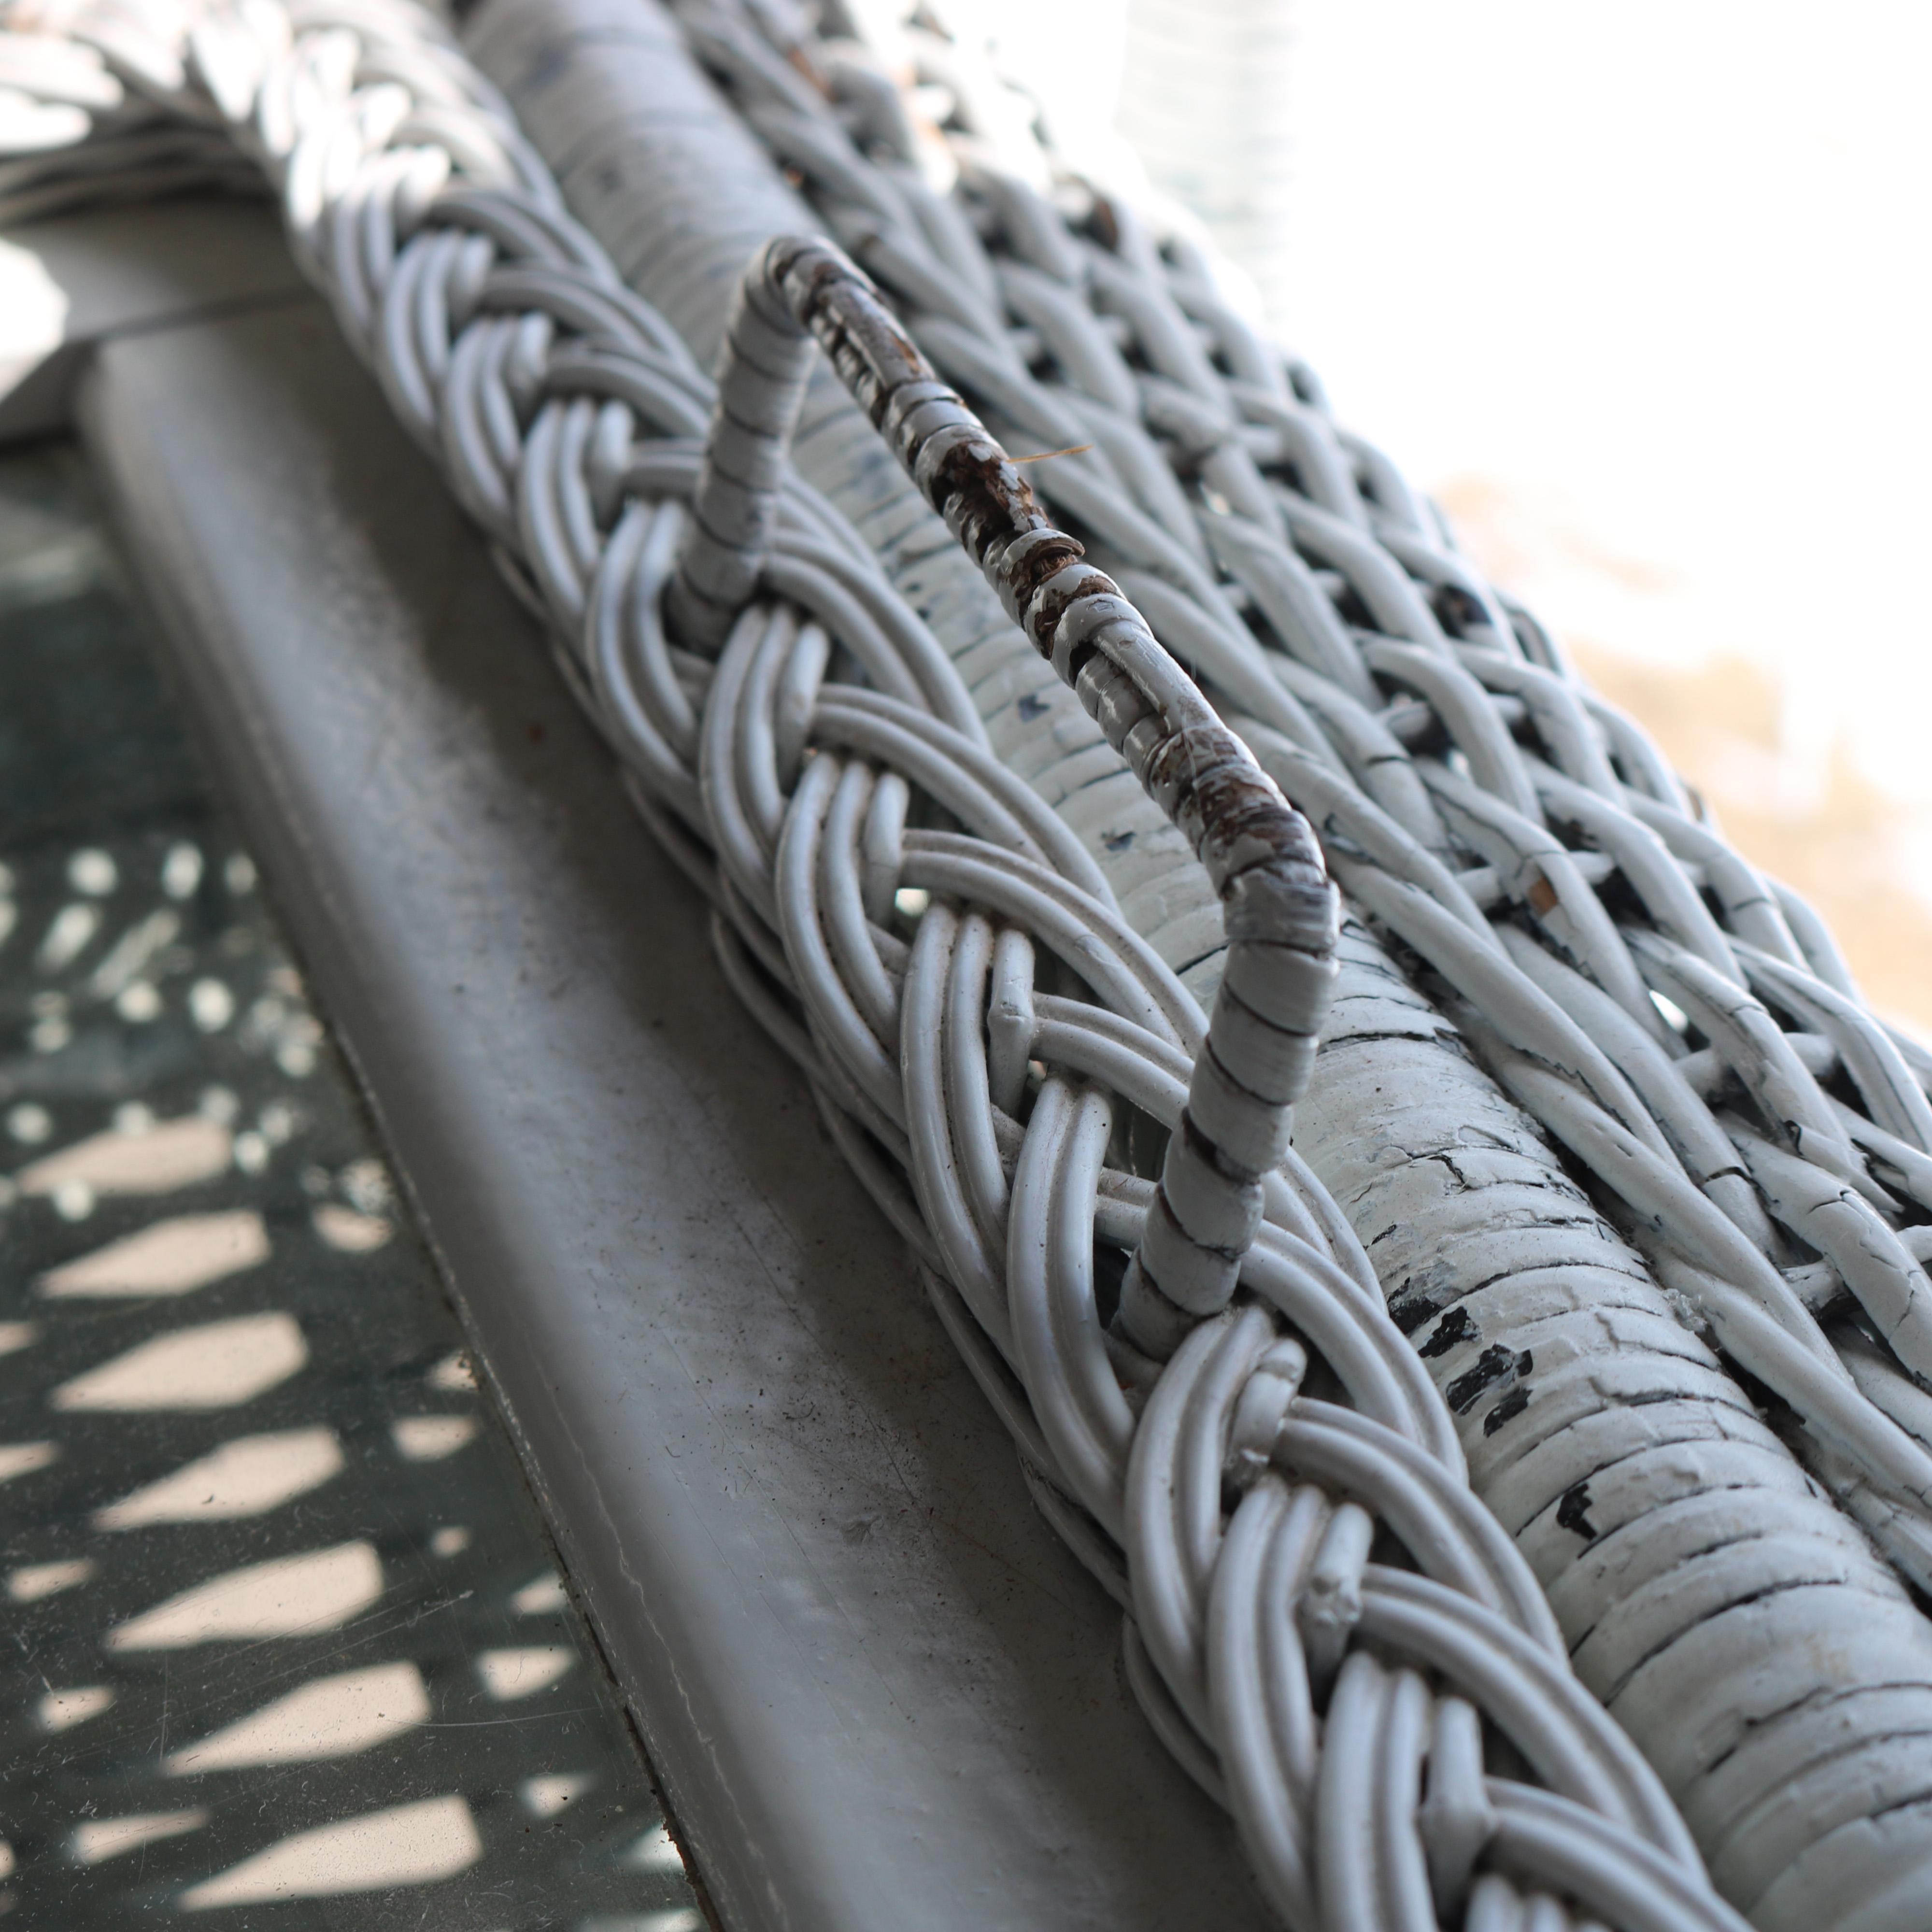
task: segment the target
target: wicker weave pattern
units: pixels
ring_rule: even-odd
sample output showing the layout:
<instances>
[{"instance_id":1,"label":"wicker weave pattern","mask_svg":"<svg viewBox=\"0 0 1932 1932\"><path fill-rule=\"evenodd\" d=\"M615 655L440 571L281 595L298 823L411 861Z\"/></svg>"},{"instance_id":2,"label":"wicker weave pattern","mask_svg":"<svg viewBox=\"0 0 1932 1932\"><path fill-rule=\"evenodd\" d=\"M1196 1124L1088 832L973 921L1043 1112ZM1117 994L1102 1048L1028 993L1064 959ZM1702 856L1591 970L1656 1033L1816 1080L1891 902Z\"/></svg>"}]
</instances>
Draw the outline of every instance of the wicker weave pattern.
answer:
<instances>
[{"instance_id":1,"label":"wicker weave pattern","mask_svg":"<svg viewBox=\"0 0 1932 1932\"><path fill-rule=\"evenodd\" d=\"M848 80L860 51L788 37L778 14L681 5L692 46L832 226L891 280L898 256L975 238L998 294L998 321L972 342L917 267L892 283L898 312L1012 442L1094 449L1040 465L1037 484L1142 604L1322 832L1333 874L1457 1029L1399 989L1366 932L1344 942L1340 1052L1303 1114L1302 1146L1375 1250L1381 1279L1460 1414L1477 1490L1525 1540L1590 1682L1666 1772L1728 1892L1769 1925L1915 1924L1932 1840L1926 1736L1915 1690L1928 1654L1922 1618L1874 1600L1863 1549L1792 1482L1786 1444L1922 1588L1927 1546L1919 1466L1932 1422L1913 1364L1926 1246L1920 1144L1884 1124L1894 1104L1922 1112L1926 1056L1863 1013L1817 920L1779 886L1760 879L1690 808L1652 747L1565 676L1532 619L1483 585L1384 456L1335 427L1310 372L1275 358L1214 296L1206 262L1184 234L1154 249L1126 209L1061 178L1048 205L1037 150L993 158L1015 116L951 46L908 37L925 103L944 88L958 178L944 227L931 218L932 187ZM1462 1054L1465 1042L1568 1151L1646 1258L1636 1265ZM1444 635L1476 682L1420 682L1413 644L1439 653ZM1204 536L1234 632L1184 554ZM1688 1326L1747 1372L1755 1401L1683 1335ZM820 87L795 87L752 46L760 33ZM1858 1152L1856 1175L1820 1140L1828 1124ZM1234 441L1256 460L1274 505L1257 497ZM1826 1106L1786 1084L1795 1055ZM1070 471L1111 465L1100 488Z\"/></svg>"},{"instance_id":2,"label":"wicker weave pattern","mask_svg":"<svg viewBox=\"0 0 1932 1932\"><path fill-rule=\"evenodd\" d=\"M1131 1610L1129 1669L1157 1728L1238 1816L1262 1881L1291 1924L1346 1927L1535 1922L1665 1927L1729 1924L1656 1778L1569 1676L1554 1619L1514 1547L1468 1495L1454 1425L1334 1205L1280 1142L1315 1021L1326 908L1295 824L1128 604L1038 512L994 446L830 250L784 250L749 282L743 314L812 326L1092 715L1207 861L1235 938L1213 1023L1128 926L1079 844L993 760L953 668L839 518L770 455L795 378L746 324L716 431L711 388L659 316L623 290L488 90L424 20L387 4L283 10L264 1L196 22L179 92L202 87L278 180L297 254L566 647L564 662L638 778L640 807L715 898L720 958L752 1008L807 1070L840 1143L922 1258L939 1310L1019 1442L1044 1509ZM1240 436L1220 433L1204 509L1180 494L1162 447L1141 483L1194 542L1186 570L1151 542L1114 576L1238 704L1256 749L1304 794L1304 762L1337 784L1318 816L1365 877L1380 853L1339 824L1431 863L1487 834L1499 790L1526 821L1538 798L1510 728L1531 721L1569 782L1568 728L1622 788L1571 688L1519 650L1492 600L1456 646L1360 516L1283 508L1300 570L1251 566L1330 647L1305 693L1262 653L1214 574L1278 489ZM1654 1156L1676 1156L1556 997L1497 1016L1481 974L1508 955L1472 896L1466 937L1472 1020ZM1201 346L1148 262L1104 285L1155 369L1145 414L1198 437ZM1118 467L1047 488L1106 548L1144 514ZM1379 804L1340 790L1351 770L1312 720L1335 712L1394 770ZM1076 243L1015 188L1005 217L1045 254ZM1356 896L1408 938L1374 895L1385 875L1433 908L1438 880L1387 863ZM1096 1259L1133 1255L1114 1328L1103 1328ZM1132 1171L1133 1118L1168 1130L1160 1183ZM1534 1775L1485 1778L1480 1710ZM1535 873L1579 931L1588 924L1542 844ZM1510 824L1486 861L1498 904L1532 862L1510 869ZM1352 592L1390 634L1360 649L1342 614ZM1255 876L1283 882L1250 929L1238 886ZM1382 718L1376 677L1420 695L1409 719ZM1906 1452L1857 1409L1868 1462ZM1411 758L1397 728L1425 748L1442 726L1462 758ZM1586 968L1648 956L1612 931L1623 952L1571 952ZM819 308L800 266L821 268L844 296ZM917 305L971 306L943 274ZM876 398L866 386L887 350L902 367ZM1301 548L1347 580L1341 608ZM915 926L896 916L906 892L931 896ZM1147 433L1122 411L1126 465ZM1048 286L1034 306L1078 330ZM1411 570L1451 554L1418 537ZM1408 1562L1370 1560L1379 1529ZM880 256L916 280L920 255Z\"/></svg>"},{"instance_id":3,"label":"wicker weave pattern","mask_svg":"<svg viewBox=\"0 0 1932 1932\"><path fill-rule=\"evenodd\" d=\"M814 86L808 40L779 50L743 15L707 0L676 8L694 44L838 237L892 293L913 337L1008 442L1066 452L1034 472L1038 488L1190 665L1286 792L1322 830L1332 872L1351 901L1419 958L1486 1065L1623 1208L1622 1222L1731 1358L1802 1417L1815 1468L1921 1588L1932 1585L1932 1460L1912 1377L1931 1373L1932 1138L1931 1058L1867 1012L1816 914L1724 844L1641 732L1565 675L1547 634L1486 583L1388 458L1336 428L1311 372L1282 360L1215 291L1211 265L1180 236L1160 250L1130 208L1096 197L1077 226L1030 184L957 140L962 206L937 221L909 127L882 118L851 78L861 56L842 44Z\"/></svg>"}]
</instances>

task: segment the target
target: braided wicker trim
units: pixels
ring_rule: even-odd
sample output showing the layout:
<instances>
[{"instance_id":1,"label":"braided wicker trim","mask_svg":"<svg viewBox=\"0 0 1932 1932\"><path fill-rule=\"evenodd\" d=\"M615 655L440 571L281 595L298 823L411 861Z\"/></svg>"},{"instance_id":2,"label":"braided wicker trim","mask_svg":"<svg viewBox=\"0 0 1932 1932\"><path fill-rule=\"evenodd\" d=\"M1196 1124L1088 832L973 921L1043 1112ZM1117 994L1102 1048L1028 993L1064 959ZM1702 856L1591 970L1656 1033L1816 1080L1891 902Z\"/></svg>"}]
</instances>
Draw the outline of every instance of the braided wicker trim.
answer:
<instances>
[{"instance_id":1,"label":"braided wicker trim","mask_svg":"<svg viewBox=\"0 0 1932 1932\"><path fill-rule=\"evenodd\" d=\"M754 1010L806 1069L842 1147L925 1261L936 1304L1019 1443L1043 1508L1130 1610L1129 1675L1176 1754L1233 1810L1263 1885L1291 1924L1343 1927L1535 1920L1648 1928L1731 1925L1656 1777L1570 1676L1550 1610L1509 1539L1469 1496L1454 1424L1336 1208L1286 1148L1286 1107L1304 1082L1330 941L1328 894L1301 825L1117 589L1046 520L992 438L937 382L861 279L828 249L782 244L753 277L740 314L752 351L702 447L713 393L661 317L624 290L492 92L428 19L388 0L292 8L252 0L220 14L65 16L58 108L81 65L203 128L225 122L278 184L297 256L565 646L564 663L636 778L639 806L714 898L720 960ZM998 775L952 665L838 515L758 450L782 440L786 362L768 347L816 334L1020 621L1208 866L1232 944L1214 1024L1121 918L1105 882L1037 802ZM1370 646L1365 662L1460 721L1478 686L1442 640ZM1565 1078L1644 1148L1600 1067L1538 1058L1541 1036L1508 1048ZM1413 588L1364 562L1360 532L1314 528L1398 615ZM58 158L16 174L42 194L82 192ZM1472 771L1508 773L1508 753L1470 724ZM1484 1720L1520 1774L1486 1774ZM1156 1183L1129 1150L1166 1136ZM1453 762L1423 795L1453 798Z\"/></svg>"}]
</instances>

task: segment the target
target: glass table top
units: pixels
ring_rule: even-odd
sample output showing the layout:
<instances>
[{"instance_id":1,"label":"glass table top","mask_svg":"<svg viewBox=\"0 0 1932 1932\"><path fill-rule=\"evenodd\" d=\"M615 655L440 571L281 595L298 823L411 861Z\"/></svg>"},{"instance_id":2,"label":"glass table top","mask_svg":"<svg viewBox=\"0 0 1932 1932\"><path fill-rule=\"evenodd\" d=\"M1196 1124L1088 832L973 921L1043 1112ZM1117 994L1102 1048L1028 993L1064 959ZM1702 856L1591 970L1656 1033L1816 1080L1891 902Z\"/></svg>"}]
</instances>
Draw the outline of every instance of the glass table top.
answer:
<instances>
[{"instance_id":1,"label":"glass table top","mask_svg":"<svg viewBox=\"0 0 1932 1932\"><path fill-rule=\"evenodd\" d=\"M53 445L0 456L0 1618L10 1660L0 1683L0 1915L40 1929L128 1924L186 1913L213 1928L694 1932L702 1917L614 1687L568 1593L500 1419L476 1385L457 1322L336 1050L277 933L246 850L221 818L163 688L75 452Z\"/></svg>"}]
</instances>

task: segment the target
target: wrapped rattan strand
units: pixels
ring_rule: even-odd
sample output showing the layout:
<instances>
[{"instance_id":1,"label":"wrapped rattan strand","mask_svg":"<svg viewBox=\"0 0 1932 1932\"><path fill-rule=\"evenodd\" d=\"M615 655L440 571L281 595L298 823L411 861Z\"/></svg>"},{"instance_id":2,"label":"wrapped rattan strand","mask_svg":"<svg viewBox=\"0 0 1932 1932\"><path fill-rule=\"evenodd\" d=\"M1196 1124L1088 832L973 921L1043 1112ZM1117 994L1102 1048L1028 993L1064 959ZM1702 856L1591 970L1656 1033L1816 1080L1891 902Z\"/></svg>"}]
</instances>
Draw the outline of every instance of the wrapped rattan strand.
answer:
<instances>
[{"instance_id":1,"label":"wrapped rattan strand","mask_svg":"<svg viewBox=\"0 0 1932 1932\"><path fill-rule=\"evenodd\" d=\"M991 1274L985 1346L968 1346L1078 1548L1115 1576L1102 1525L1118 1514L1144 1639L1130 1644L1136 1682L1190 1766L1237 1804L1265 1886L1297 1924L1453 1924L1479 1861L1630 1928L1730 1927L1655 1779L1570 1678L1534 1582L1462 1486L1454 1434L1418 1362L1388 1322L1336 1212L1294 1163L1261 1185L1264 1221L1240 1276L1252 1294L1196 1325L1166 1368L1101 1330L1094 1278L1096 1232L1115 1250L1142 1244L1157 1190L1106 1162L1116 1097L1079 1074L1077 1062L1145 1062L1121 1083L1156 1099L1202 1041L1198 1009L1106 903L1052 863L1054 838L1011 795L975 778L974 742L905 698L826 686L828 633L760 576L715 662L680 650L657 617L687 523L644 479L697 480L610 389L650 397L664 356L656 320L604 290L609 269L520 168L444 195L422 184L506 154L508 131L481 87L452 146L427 144L394 98L419 68L445 92L452 56L424 16L384 2L204 19L196 66L258 76L224 105L254 120L305 260L483 523L527 560L530 591L636 776L646 815L718 902L727 970L813 1078L838 1140L922 1254L949 1263L904 1194L958 1179ZM956 739L964 754L936 790L954 815L992 836L906 830L907 802L933 755ZM929 1174L918 1138L940 1112L913 1077L934 1051L949 1120L980 1153ZM1288 1589L1256 1605L1228 1535L1223 1480L1232 1474L1262 1544L1260 1576ZM1033 986L1033 944L1060 947L1101 1000L1065 1000ZM916 879L938 894L910 947L871 918ZM1540 1783L1484 1777L1478 1706ZM904 770L849 753L855 706L880 743L914 743ZM1311 1346L1353 1406L1300 1395ZM1372 1634L1426 1668L1386 1675L1363 1647ZM1368 1561L1378 1520L1418 1569ZM1136 668L1178 706L1187 688L1157 658ZM1054 1058L1026 1108L1027 1060ZM855 654L880 646L864 626L836 641ZM892 667L919 693L917 642ZM1275 1489L1292 1479L1296 1501L1277 1522ZM1240 1687L1263 1686L1263 1729ZM829 735L805 756L822 703ZM1310 1762L1324 1699L1329 1734ZM1364 1842L1380 1861L1364 1888Z\"/></svg>"},{"instance_id":2,"label":"wrapped rattan strand","mask_svg":"<svg viewBox=\"0 0 1932 1932\"><path fill-rule=\"evenodd\" d=\"M984 571L1016 623L1075 692L1150 793L1186 834L1222 902L1229 947L1223 983L1119 1306L1120 1332L1146 1353L1165 1358L1195 1319L1225 1308L1263 1213L1262 1179L1286 1154L1292 1104L1305 1086L1333 977L1334 904L1310 833L1108 578L1081 561L1082 548L1052 526L999 447L906 338L871 286L837 251L812 242L777 241L744 284L730 322L717 414L669 610L693 640L714 645L762 574L779 506L779 485L815 339L930 502Z\"/></svg>"}]
</instances>

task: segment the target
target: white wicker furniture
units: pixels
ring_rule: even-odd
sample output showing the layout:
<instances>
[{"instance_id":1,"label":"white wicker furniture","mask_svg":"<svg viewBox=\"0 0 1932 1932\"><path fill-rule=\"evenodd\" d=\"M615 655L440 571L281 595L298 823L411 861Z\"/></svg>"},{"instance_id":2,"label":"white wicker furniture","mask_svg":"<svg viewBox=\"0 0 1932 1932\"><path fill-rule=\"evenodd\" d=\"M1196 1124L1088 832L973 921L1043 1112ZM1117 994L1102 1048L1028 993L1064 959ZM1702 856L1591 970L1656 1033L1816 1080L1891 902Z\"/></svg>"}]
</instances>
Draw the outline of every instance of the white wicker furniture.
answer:
<instances>
[{"instance_id":1,"label":"white wicker furniture","mask_svg":"<svg viewBox=\"0 0 1932 1932\"><path fill-rule=\"evenodd\" d=\"M566 646L568 671L634 772L644 814L713 896L724 969L813 1078L829 1124L927 1268L954 1336L1018 1438L1042 1508L1130 1606L1129 1667L1155 1725L1242 1825L1258 1874L1291 1922L1730 1923L1642 1760L1574 1684L1562 1636L1516 1550L1464 1487L1464 1448L1424 1359L1472 1423L1478 1486L1512 1528L1554 1463L1572 1478L1526 1537L1600 1672L1756 1904L1790 1861L1775 1801L1792 1769L1819 1766L1809 1819L1858 1822L1865 1762L1888 1748L1909 1781L1917 1702L1877 1706L1858 1646L1884 1647L1892 1684L1927 1680L1932 1643L1861 1535L1811 1490L1657 1283L1779 1400L1818 1468L1916 1580L1932 1463L1911 1427L1926 1289L1910 1243L1925 1182L1927 1098L1800 907L1766 889L1684 808L1642 737L1567 681L1534 625L1478 580L1384 458L1336 436L1304 375L1216 303L1185 250L1164 260L1111 206L1072 230L1016 178L969 166L968 214L912 173L902 130L866 62L710 8L684 16L822 214L912 312L918 347L831 250L788 244L746 284L722 412L677 335L563 213L555 186L498 101L426 20L388 5L142 20L86 11L8 46L40 158L12 185L47 203L132 178L170 185L142 124L218 119L278 181L297 255ZM1066 748L1110 784L1123 755L1184 831L1228 916L1230 953L1204 930L1190 853L1060 784L1066 824L1008 769L944 644L784 460L809 328L1100 729ZM1356 1072L1318 1096L1302 1136L1345 1176L1359 1225L1442 1160L1456 1177L1427 1215L1390 1226L1386 1254L1420 1236L1396 1298L1420 1354L1396 1330L1355 1234L1307 1168L1285 1154L1329 977L1326 891L1298 821L1114 584L1036 506L921 349L1012 438L1066 451L1034 472L1322 832L1350 899L1420 962L1464 1036L1618 1204L1649 1279L1358 930L1345 946ZM1810 1651L1759 1696L1779 1722L1710 1762L1708 1721L1751 1716L1723 1673L1642 1667L1752 1593L1806 1585ZM1895 1869L1845 1924L1906 1924ZM1484 1778L1479 1710L1532 1774ZM1834 1348L1808 1305L1850 1292L1877 1336L1839 1320ZM1658 1406L1683 1425L1617 1446L1616 1428ZM1431 1144L1470 1146L1500 1186L1477 1186ZM109 139L63 152L91 106ZM1472 1234L1491 1270L1457 1282Z\"/></svg>"}]
</instances>

